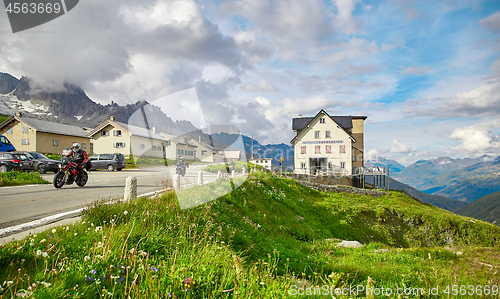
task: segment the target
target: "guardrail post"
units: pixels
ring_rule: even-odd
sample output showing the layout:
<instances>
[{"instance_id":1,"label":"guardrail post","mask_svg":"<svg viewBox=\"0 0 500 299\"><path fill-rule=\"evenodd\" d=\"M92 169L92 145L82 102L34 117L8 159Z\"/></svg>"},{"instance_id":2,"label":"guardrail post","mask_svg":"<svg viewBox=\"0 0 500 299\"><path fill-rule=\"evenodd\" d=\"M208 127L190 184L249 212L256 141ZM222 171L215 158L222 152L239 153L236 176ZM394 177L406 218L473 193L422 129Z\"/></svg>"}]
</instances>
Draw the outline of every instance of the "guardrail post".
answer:
<instances>
[{"instance_id":1,"label":"guardrail post","mask_svg":"<svg viewBox=\"0 0 500 299\"><path fill-rule=\"evenodd\" d=\"M198 177L197 184L199 185L203 185L203 173L201 169L198 173Z\"/></svg>"},{"instance_id":2,"label":"guardrail post","mask_svg":"<svg viewBox=\"0 0 500 299\"><path fill-rule=\"evenodd\" d=\"M180 188L180 176L179 174L175 174L173 180L173 186L174 190L179 190Z\"/></svg>"},{"instance_id":3,"label":"guardrail post","mask_svg":"<svg viewBox=\"0 0 500 299\"><path fill-rule=\"evenodd\" d=\"M246 174L246 170L244 167L242 170L241 176L245 176Z\"/></svg>"},{"instance_id":4,"label":"guardrail post","mask_svg":"<svg viewBox=\"0 0 500 299\"><path fill-rule=\"evenodd\" d=\"M219 171L217 173L217 179L221 179L222 175L222 173L223 172Z\"/></svg>"},{"instance_id":5,"label":"guardrail post","mask_svg":"<svg viewBox=\"0 0 500 299\"><path fill-rule=\"evenodd\" d=\"M235 170L232 170L231 173L231 177L234 178L235 176Z\"/></svg>"},{"instance_id":6,"label":"guardrail post","mask_svg":"<svg viewBox=\"0 0 500 299\"><path fill-rule=\"evenodd\" d=\"M124 192L124 199L125 201L129 201L133 200L137 198L137 178L132 176L128 176L126 180L126 184Z\"/></svg>"}]
</instances>

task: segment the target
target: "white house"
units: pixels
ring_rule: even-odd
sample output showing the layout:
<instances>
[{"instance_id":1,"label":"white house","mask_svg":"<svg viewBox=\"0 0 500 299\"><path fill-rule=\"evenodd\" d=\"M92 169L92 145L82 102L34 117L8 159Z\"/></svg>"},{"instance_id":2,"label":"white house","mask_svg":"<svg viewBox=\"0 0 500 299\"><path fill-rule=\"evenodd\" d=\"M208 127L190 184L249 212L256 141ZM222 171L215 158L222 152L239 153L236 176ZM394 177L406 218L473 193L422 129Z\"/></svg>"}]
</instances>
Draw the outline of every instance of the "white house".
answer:
<instances>
[{"instance_id":1,"label":"white house","mask_svg":"<svg viewBox=\"0 0 500 299\"><path fill-rule=\"evenodd\" d=\"M197 146L190 141L189 141L187 137L179 137L164 133L158 133L163 137L168 140L169 140L168 144L165 148L166 156L167 159L177 159L180 155L186 160L193 160L196 158L196 154Z\"/></svg>"},{"instance_id":2,"label":"white house","mask_svg":"<svg viewBox=\"0 0 500 299\"><path fill-rule=\"evenodd\" d=\"M315 117L303 117L300 115L292 120L292 129L297 135L290 141L294 148L294 172L308 174L339 174L348 175L352 174L356 167L363 167L363 123L367 116L330 116L322 109Z\"/></svg>"},{"instance_id":3,"label":"white house","mask_svg":"<svg viewBox=\"0 0 500 299\"><path fill-rule=\"evenodd\" d=\"M249 162L257 165L262 166L262 167L267 169L270 170L272 169L272 158L259 158L257 159L253 159L249 160Z\"/></svg>"},{"instance_id":4,"label":"white house","mask_svg":"<svg viewBox=\"0 0 500 299\"><path fill-rule=\"evenodd\" d=\"M192 139L188 142L190 143L196 146L197 146L195 158L203 162L212 163L217 163L222 162L222 154L216 149L212 146L206 143L201 140L201 136L200 135L197 142L195 139Z\"/></svg>"}]
</instances>

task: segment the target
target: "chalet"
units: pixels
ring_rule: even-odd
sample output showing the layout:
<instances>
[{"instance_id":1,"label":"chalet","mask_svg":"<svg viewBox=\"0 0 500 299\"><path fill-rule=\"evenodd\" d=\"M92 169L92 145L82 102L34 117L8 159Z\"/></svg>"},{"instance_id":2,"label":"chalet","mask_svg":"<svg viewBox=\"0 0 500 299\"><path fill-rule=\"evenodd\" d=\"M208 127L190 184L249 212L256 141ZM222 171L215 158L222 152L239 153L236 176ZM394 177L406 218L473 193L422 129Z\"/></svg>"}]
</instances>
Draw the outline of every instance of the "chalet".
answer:
<instances>
[{"instance_id":1,"label":"chalet","mask_svg":"<svg viewBox=\"0 0 500 299\"><path fill-rule=\"evenodd\" d=\"M9 118L0 125L0 135L4 135L8 138L18 151L28 151L45 153L50 154L61 154L64 148L71 147L73 143L78 142L81 146L88 154L92 154L92 148L91 139L87 136L87 132L83 128L34 118L26 117L19 113Z\"/></svg>"},{"instance_id":2,"label":"chalet","mask_svg":"<svg viewBox=\"0 0 500 299\"><path fill-rule=\"evenodd\" d=\"M154 129L152 130L115 121L113 115L109 119L103 122L87 134L88 138L93 138L94 148L94 152L98 154L113 153L120 153L128 157L132 156L137 157L164 157L164 147L169 145L169 140L156 133Z\"/></svg>"},{"instance_id":3,"label":"chalet","mask_svg":"<svg viewBox=\"0 0 500 299\"><path fill-rule=\"evenodd\" d=\"M297 135L290 141L294 148L294 160L295 164L294 173L315 174L334 174L349 175L357 171L357 167L363 167L364 135L363 137L364 120L368 117L364 116L331 116L322 109L315 117L303 117L300 115L292 120L292 129Z\"/></svg>"}]
</instances>

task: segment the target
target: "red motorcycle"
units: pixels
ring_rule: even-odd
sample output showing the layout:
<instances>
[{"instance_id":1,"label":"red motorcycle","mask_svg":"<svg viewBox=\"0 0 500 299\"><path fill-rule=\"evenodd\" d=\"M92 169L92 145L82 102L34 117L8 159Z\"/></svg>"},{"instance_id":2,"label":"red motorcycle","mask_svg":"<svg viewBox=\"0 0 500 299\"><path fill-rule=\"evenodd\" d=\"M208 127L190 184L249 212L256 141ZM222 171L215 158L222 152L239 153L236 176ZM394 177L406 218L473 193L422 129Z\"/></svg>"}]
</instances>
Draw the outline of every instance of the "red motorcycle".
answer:
<instances>
[{"instance_id":1,"label":"red motorcycle","mask_svg":"<svg viewBox=\"0 0 500 299\"><path fill-rule=\"evenodd\" d=\"M59 170L54 177L53 182L54 187L61 188L65 184L71 185L74 181L80 187L84 187L88 180L88 175L86 171L76 163L69 158L64 157L61 162Z\"/></svg>"}]
</instances>

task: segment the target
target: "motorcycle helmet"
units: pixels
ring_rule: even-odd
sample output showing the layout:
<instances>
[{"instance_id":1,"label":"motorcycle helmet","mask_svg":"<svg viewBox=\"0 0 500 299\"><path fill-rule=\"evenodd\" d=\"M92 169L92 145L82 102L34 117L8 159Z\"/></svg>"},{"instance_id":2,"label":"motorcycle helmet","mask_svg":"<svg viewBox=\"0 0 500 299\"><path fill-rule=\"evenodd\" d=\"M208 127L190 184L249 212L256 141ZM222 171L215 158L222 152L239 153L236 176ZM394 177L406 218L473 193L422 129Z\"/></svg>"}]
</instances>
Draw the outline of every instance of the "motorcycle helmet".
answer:
<instances>
[{"instance_id":1,"label":"motorcycle helmet","mask_svg":"<svg viewBox=\"0 0 500 299\"><path fill-rule=\"evenodd\" d=\"M72 145L73 150L77 150L80 149L80 144L75 142L74 144L73 142L73 147Z\"/></svg>"}]
</instances>

